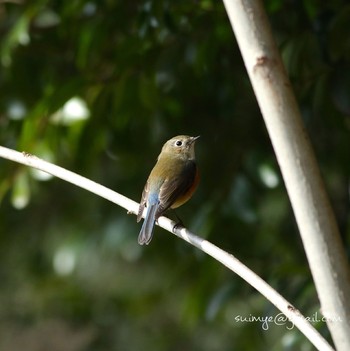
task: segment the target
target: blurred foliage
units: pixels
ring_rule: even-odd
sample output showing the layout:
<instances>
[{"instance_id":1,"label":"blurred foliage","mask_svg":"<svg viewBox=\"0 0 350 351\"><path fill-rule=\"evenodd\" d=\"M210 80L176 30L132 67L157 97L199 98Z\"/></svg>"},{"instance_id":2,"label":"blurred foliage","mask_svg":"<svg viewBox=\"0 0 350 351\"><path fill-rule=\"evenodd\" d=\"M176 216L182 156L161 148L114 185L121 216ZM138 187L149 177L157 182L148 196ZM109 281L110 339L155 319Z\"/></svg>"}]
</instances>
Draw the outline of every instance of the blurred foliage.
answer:
<instances>
[{"instance_id":1,"label":"blurred foliage","mask_svg":"<svg viewBox=\"0 0 350 351\"><path fill-rule=\"evenodd\" d=\"M139 201L144 183L164 141L177 134L202 135L196 151L203 179L196 196L177 212L189 228L237 256L277 289L307 316L313 316L319 306L302 245L272 148L222 3L210 0L186 1L84 1L14 0L0 2L0 144L14 149L27 151L90 178ZM312 350L311 345L298 330L275 325L264 331L260 323L236 322L236 316L274 316L279 312L241 279L195 249L158 228L150 247L138 247L137 238L140 225L123 210L78 188L0 158L0 282L0 350L118 350L122 349L185 350ZM350 96L350 7L345 0L316 1L312 0L266 0L265 5L288 72L290 76L334 206L345 244L349 250ZM328 338L325 323L316 326Z\"/></svg>"}]
</instances>

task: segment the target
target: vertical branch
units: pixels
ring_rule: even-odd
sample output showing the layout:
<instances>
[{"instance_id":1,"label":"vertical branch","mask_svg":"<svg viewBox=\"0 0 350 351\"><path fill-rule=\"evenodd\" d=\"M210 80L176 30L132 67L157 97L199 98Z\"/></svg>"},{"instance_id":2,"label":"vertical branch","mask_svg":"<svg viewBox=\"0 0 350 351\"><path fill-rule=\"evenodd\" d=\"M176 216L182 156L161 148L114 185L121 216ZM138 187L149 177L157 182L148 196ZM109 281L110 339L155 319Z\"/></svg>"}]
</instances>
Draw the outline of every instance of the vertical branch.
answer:
<instances>
[{"instance_id":1,"label":"vertical branch","mask_svg":"<svg viewBox=\"0 0 350 351\"><path fill-rule=\"evenodd\" d=\"M328 326L337 349L342 350L350 350L350 284L348 264L335 219L327 197L314 154L303 125L299 110L275 43L272 35L269 23L261 2L257 0L223 0L236 37L264 119L280 166L302 239L320 301L322 313L327 319Z\"/></svg>"}]
</instances>

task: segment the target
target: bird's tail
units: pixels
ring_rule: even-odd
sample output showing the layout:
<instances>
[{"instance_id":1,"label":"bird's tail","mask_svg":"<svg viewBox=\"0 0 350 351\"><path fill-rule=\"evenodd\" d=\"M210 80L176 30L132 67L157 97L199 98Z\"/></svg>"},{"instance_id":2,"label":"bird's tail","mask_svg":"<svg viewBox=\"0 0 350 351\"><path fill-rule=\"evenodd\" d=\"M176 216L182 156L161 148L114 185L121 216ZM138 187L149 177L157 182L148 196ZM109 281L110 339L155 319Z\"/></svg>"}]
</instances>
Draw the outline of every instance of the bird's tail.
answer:
<instances>
[{"instance_id":1,"label":"bird's tail","mask_svg":"<svg viewBox=\"0 0 350 351\"><path fill-rule=\"evenodd\" d=\"M159 205L160 204L157 203L153 204L148 204L147 213L141 229L138 238L138 243L141 245L148 245L150 242L152 238L153 234L153 230L156 218L156 213Z\"/></svg>"}]
</instances>

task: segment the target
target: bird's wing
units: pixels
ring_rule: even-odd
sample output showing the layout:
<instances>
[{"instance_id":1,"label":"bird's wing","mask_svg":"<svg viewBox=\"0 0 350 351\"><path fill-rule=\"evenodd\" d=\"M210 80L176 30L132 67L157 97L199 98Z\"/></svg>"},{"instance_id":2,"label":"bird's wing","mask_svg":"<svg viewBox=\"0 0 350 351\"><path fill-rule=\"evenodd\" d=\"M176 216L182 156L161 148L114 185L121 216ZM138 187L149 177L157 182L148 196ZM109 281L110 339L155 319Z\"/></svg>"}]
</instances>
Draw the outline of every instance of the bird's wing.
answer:
<instances>
[{"instance_id":1,"label":"bird's wing","mask_svg":"<svg viewBox=\"0 0 350 351\"><path fill-rule=\"evenodd\" d=\"M149 191L149 181L147 181L143 190L142 195L140 202L139 209L137 217L137 222L139 222L141 220L144 209L146 205L147 198Z\"/></svg>"},{"instance_id":2,"label":"bird's wing","mask_svg":"<svg viewBox=\"0 0 350 351\"><path fill-rule=\"evenodd\" d=\"M180 198L186 194L191 188L194 182L196 175L196 165L193 161L187 163L180 173L171 177L166 178L160 189L159 196L159 200L160 204L157 212L156 219L160 216L176 202Z\"/></svg>"}]
</instances>

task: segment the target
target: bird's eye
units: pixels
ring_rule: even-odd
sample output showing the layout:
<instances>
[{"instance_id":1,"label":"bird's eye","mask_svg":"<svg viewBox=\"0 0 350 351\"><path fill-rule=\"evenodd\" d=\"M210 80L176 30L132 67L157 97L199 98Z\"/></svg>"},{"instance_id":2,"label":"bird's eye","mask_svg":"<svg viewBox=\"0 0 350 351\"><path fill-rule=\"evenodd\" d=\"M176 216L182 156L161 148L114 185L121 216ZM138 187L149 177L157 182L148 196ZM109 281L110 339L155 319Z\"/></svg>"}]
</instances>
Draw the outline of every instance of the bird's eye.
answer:
<instances>
[{"instance_id":1,"label":"bird's eye","mask_svg":"<svg viewBox=\"0 0 350 351\"><path fill-rule=\"evenodd\" d=\"M183 145L181 144L183 144L181 140L177 140L175 143L175 145L179 147Z\"/></svg>"}]
</instances>

